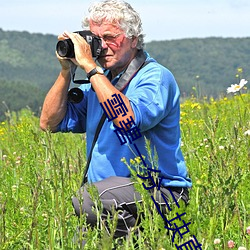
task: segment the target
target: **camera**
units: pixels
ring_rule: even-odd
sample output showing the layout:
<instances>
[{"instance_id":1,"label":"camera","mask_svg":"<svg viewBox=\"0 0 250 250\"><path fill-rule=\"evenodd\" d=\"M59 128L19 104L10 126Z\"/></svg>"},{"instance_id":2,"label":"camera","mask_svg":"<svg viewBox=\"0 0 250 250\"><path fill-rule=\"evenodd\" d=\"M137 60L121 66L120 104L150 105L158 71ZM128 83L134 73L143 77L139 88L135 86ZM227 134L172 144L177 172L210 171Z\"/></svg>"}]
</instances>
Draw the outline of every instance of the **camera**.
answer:
<instances>
[{"instance_id":1,"label":"camera","mask_svg":"<svg viewBox=\"0 0 250 250\"><path fill-rule=\"evenodd\" d=\"M79 31L73 32L80 34L87 42L90 45L93 58L94 57L98 57L100 54L102 50L102 44L101 39L94 35L91 31L87 30L83 30L85 31ZM75 57L74 46L73 41L72 43L71 39L67 39L58 41L56 46L56 50L59 56L64 57L70 58L74 58Z\"/></svg>"}]
</instances>

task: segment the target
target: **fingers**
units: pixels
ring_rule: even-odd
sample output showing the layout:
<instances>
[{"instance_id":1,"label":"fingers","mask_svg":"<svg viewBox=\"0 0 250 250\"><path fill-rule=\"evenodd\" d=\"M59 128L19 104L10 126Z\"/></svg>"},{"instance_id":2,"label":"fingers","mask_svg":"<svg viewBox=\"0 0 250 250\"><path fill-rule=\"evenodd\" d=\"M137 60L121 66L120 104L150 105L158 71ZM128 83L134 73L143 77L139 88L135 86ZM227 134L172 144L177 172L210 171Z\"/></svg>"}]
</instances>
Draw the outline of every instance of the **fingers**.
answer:
<instances>
[{"instance_id":1,"label":"fingers","mask_svg":"<svg viewBox=\"0 0 250 250\"><path fill-rule=\"evenodd\" d=\"M71 39L73 43L87 43L85 39L79 34L74 32L74 33L66 31L64 31L64 33L59 35L58 37L58 41L59 40Z\"/></svg>"},{"instance_id":2,"label":"fingers","mask_svg":"<svg viewBox=\"0 0 250 250\"><path fill-rule=\"evenodd\" d=\"M69 38L69 37L65 31L64 33L63 33L58 36L58 40L64 40Z\"/></svg>"},{"instance_id":3,"label":"fingers","mask_svg":"<svg viewBox=\"0 0 250 250\"><path fill-rule=\"evenodd\" d=\"M76 39L79 34L66 31L64 31L63 35L62 33L63 37L68 38L70 38L72 40Z\"/></svg>"},{"instance_id":4,"label":"fingers","mask_svg":"<svg viewBox=\"0 0 250 250\"><path fill-rule=\"evenodd\" d=\"M84 38L84 37L79 34L74 32L74 33L66 31L64 31L64 33L58 36L58 39L61 40L70 39L74 45L75 58L63 58L58 55L57 56L57 57L62 65L63 61L63 60L67 59L71 61L74 64L78 66L83 65L90 61L91 61L92 64L93 57L92 59L92 54L90 46ZM83 68L85 67L83 66L82 66Z\"/></svg>"},{"instance_id":5,"label":"fingers","mask_svg":"<svg viewBox=\"0 0 250 250\"><path fill-rule=\"evenodd\" d=\"M60 60L64 60L68 58L62 57L60 56L56 50L56 57Z\"/></svg>"},{"instance_id":6,"label":"fingers","mask_svg":"<svg viewBox=\"0 0 250 250\"><path fill-rule=\"evenodd\" d=\"M66 31L64 31L63 36L67 38L71 39L74 44L76 43L81 44L87 44L86 40L78 33L75 33L74 31L74 33Z\"/></svg>"},{"instance_id":7,"label":"fingers","mask_svg":"<svg viewBox=\"0 0 250 250\"><path fill-rule=\"evenodd\" d=\"M76 38L79 34L66 31L63 32L63 33L58 36L58 40L72 39Z\"/></svg>"},{"instance_id":8,"label":"fingers","mask_svg":"<svg viewBox=\"0 0 250 250\"><path fill-rule=\"evenodd\" d=\"M56 50L56 55L59 61L62 65L67 65L65 66L69 65L67 66L73 65L77 66L79 65L75 58L72 58L62 57L58 55L58 54Z\"/></svg>"},{"instance_id":9,"label":"fingers","mask_svg":"<svg viewBox=\"0 0 250 250\"><path fill-rule=\"evenodd\" d=\"M67 38L70 38L71 34L74 34L67 31L64 31L62 35Z\"/></svg>"}]
</instances>

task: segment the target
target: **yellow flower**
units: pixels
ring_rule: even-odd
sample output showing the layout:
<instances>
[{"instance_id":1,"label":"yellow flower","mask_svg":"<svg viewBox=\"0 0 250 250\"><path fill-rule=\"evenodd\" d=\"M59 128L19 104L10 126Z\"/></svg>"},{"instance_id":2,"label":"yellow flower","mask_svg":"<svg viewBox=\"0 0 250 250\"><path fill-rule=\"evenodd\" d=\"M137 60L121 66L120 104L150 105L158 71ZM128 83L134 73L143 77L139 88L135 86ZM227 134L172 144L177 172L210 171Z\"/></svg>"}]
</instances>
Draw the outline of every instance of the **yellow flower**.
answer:
<instances>
[{"instance_id":1,"label":"yellow flower","mask_svg":"<svg viewBox=\"0 0 250 250\"><path fill-rule=\"evenodd\" d=\"M202 184L201 180L198 179L196 182L197 185L201 185Z\"/></svg>"},{"instance_id":2,"label":"yellow flower","mask_svg":"<svg viewBox=\"0 0 250 250\"><path fill-rule=\"evenodd\" d=\"M191 106L192 109L198 108L196 109L201 109L201 105L200 107L199 103L195 103L191 104Z\"/></svg>"},{"instance_id":3,"label":"yellow flower","mask_svg":"<svg viewBox=\"0 0 250 250\"><path fill-rule=\"evenodd\" d=\"M241 67L237 69L238 73L243 73L243 67L242 69Z\"/></svg>"},{"instance_id":4,"label":"yellow flower","mask_svg":"<svg viewBox=\"0 0 250 250\"><path fill-rule=\"evenodd\" d=\"M130 163L131 165L135 165L135 161L132 159L130 159Z\"/></svg>"}]
</instances>

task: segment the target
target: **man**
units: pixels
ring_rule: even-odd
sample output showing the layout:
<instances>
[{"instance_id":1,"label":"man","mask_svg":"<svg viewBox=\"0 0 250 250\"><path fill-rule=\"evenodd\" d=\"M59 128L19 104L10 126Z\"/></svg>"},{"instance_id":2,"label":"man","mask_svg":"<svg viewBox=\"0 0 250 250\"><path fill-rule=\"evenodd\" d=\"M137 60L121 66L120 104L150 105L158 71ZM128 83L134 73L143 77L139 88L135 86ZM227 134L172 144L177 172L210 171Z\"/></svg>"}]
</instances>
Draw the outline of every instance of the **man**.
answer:
<instances>
[{"instance_id":1,"label":"man","mask_svg":"<svg viewBox=\"0 0 250 250\"><path fill-rule=\"evenodd\" d=\"M92 5L87 16L84 21L84 27L90 30L93 34L101 39L102 45L102 51L98 59L101 69L93 59L90 47L83 37L76 33L65 32L59 39L61 40L69 38L74 43L75 58L64 58L57 56L62 67L60 74L45 99L40 120L40 125L43 130L49 129L53 132L71 132L81 133L86 132L87 138L87 155L91 158L87 174L87 181L97 187L103 207L102 219L105 220L108 214L112 215L112 208L120 211L118 218L118 224L115 237L125 236L135 224L137 215L135 201L141 201L140 195L134 188L129 168L120 160L124 157L127 162L139 155L143 161L145 156L144 166L145 176L149 175L146 167L158 169L160 190L168 201L171 196L170 189L177 200L183 199L186 204L188 200L188 189L191 185L191 181L187 176L187 171L180 147L181 145L179 120L180 116L179 89L171 72L151 58L143 49L143 38L141 22L139 15L128 3L115 0L106 0ZM79 103L70 102L67 97L71 79L71 71L75 65L86 72L90 82L80 86L84 97ZM83 198L83 204L76 197L72 200L77 215L86 214L88 224L95 226L97 219L92 210L93 203L84 184L79 192ZM147 139L150 143L153 153L156 149L158 162L156 166L151 165L145 145ZM104 111L107 116L91 153L91 146L100 120ZM122 104L118 113L113 109L107 110L105 104L113 102ZM135 128L137 133L136 139L130 132L128 137L124 136ZM156 201L164 206L163 200Z\"/></svg>"}]
</instances>

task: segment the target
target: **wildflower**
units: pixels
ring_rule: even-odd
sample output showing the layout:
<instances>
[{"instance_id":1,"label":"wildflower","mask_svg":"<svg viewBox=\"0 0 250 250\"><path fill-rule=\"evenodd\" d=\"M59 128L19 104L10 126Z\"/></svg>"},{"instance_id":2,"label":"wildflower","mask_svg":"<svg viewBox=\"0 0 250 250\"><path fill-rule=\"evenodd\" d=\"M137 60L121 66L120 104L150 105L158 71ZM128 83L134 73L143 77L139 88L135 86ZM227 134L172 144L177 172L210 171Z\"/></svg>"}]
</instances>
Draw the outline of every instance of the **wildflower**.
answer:
<instances>
[{"instance_id":1,"label":"wildflower","mask_svg":"<svg viewBox=\"0 0 250 250\"><path fill-rule=\"evenodd\" d=\"M219 148L219 150L224 150L224 146L220 145Z\"/></svg>"},{"instance_id":2,"label":"wildflower","mask_svg":"<svg viewBox=\"0 0 250 250\"><path fill-rule=\"evenodd\" d=\"M21 207L20 209L20 213L23 214L25 211L24 207Z\"/></svg>"},{"instance_id":3,"label":"wildflower","mask_svg":"<svg viewBox=\"0 0 250 250\"><path fill-rule=\"evenodd\" d=\"M244 247L241 246L237 249L240 250L248 250Z\"/></svg>"},{"instance_id":4,"label":"wildflower","mask_svg":"<svg viewBox=\"0 0 250 250\"><path fill-rule=\"evenodd\" d=\"M141 163L141 158L139 156L135 158L136 163L139 164Z\"/></svg>"},{"instance_id":5,"label":"wildflower","mask_svg":"<svg viewBox=\"0 0 250 250\"><path fill-rule=\"evenodd\" d=\"M45 222L46 221L48 220L48 214L47 213L43 213L42 216Z\"/></svg>"},{"instance_id":6,"label":"wildflower","mask_svg":"<svg viewBox=\"0 0 250 250\"><path fill-rule=\"evenodd\" d=\"M198 179L196 182L197 185L201 185L203 183Z\"/></svg>"},{"instance_id":7,"label":"wildflower","mask_svg":"<svg viewBox=\"0 0 250 250\"><path fill-rule=\"evenodd\" d=\"M244 132L245 137L246 136L250 136L250 130L248 130Z\"/></svg>"},{"instance_id":8,"label":"wildflower","mask_svg":"<svg viewBox=\"0 0 250 250\"><path fill-rule=\"evenodd\" d=\"M130 159L130 163L131 165L135 165L135 161L132 159Z\"/></svg>"},{"instance_id":9,"label":"wildflower","mask_svg":"<svg viewBox=\"0 0 250 250\"><path fill-rule=\"evenodd\" d=\"M246 232L249 236L250 234L250 227L249 225L246 229Z\"/></svg>"},{"instance_id":10,"label":"wildflower","mask_svg":"<svg viewBox=\"0 0 250 250\"><path fill-rule=\"evenodd\" d=\"M190 237L190 241L191 239L193 243L196 244L196 240L192 237Z\"/></svg>"},{"instance_id":11,"label":"wildflower","mask_svg":"<svg viewBox=\"0 0 250 250\"><path fill-rule=\"evenodd\" d=\"M124 156L122 159L121 157L121 162L126 163L126 158Z\"/></svg>"},{"instance_id":12,"label":"wildflower","mask_svg":"<svg viewBox=\"0 0 250 250\"><path fill-rule=\"evenodd\" d=\"M234 248L235 244L233 240L229 240L228 243L228 248Z\"/></svg>"},{"instance_id":13,"label":"wildflower","mask_svg":"<svg viewBox=\"0 0 250 250\"><path fill-rule=\"evenodd\" d=\"M192 109L201 109L201 105L200 107L199 103L192 103L191 106Z\"/></svg>"},{"instance_id":14,"label":"wildflower","mask_svg":"<svg viewBox=\"0 0 250 250\"><path fill-rule=\"evenodd\" d=\"M214 240L214 244L220 244L221 242L221 240L217 238L215 239Z\"/></svg>"},{"instance_id":15,"label":"wildflower","mask_svg":"<svg viewBox=\"0 0 250 250\"><path fill-rule=\"evenodd\" d=\"M244 80L246 79L241 79L240 83L238 84L230 84L232 85L228 88L227 89L227 93L234 93L239 91L245 86L248 81Z\"/></svg>"},{"instance_id":16,"label":"wildflower","mask_svg":"<svg viewBox=\"0 0 250 250\"><path fill-rule=\"evenodd\" d=\"M12 187L12 191L15 192L17 189L17 185L13 185Z\"/></svg>"},{"instance_id":17,"label":"wildflower","mask_svg":"<svg viewBox=\"0 0 250 250\"><path fill-rule=\"evenodd\" d=\"M238 73L242 73L243 72L243 68L240 67L237 69Z\"/></svg>"}]
</instances>

